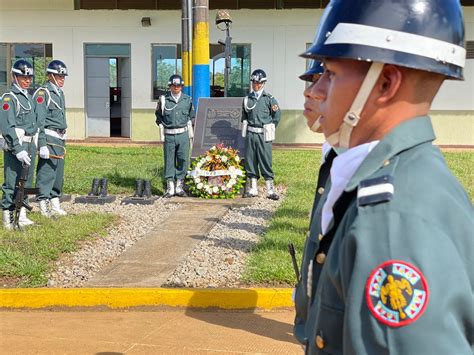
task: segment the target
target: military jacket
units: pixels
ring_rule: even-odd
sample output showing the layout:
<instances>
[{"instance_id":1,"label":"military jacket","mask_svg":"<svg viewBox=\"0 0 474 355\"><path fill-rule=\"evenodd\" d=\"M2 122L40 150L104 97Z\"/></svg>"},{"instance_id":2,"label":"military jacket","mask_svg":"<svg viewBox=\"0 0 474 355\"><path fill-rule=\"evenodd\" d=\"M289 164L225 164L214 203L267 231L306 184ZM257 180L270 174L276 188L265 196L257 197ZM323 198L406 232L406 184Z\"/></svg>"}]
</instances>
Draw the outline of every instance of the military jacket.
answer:
<instances>
[{"instance_id":1,"label":"military jacket","mask_svg":"<svg viewBox=\"0 0 474 355\"><path fill-rule=\"evenodd\" d=\"M163 108L160 99L158 102L157 107L155 112L156 120L156 125L162 124L166 129L179 128L186 127L189 120L194 119L194 111L193 107L192 98L182 92L177 104L174 100L171 94L169 92L165 95L164 106Z\"/></svg>"},{"instance_id":2,"label":"military jacket","mask_svg":"<svg viewBox=\"0 0 474 355\"><path fill-rule=\"evenodd\" d=\"M264 91L258 99L251 93L249 94L243 104L242 121L247 120L249 126L258 127L262 127L266 124L273 123L277 126L281 117L281 112L277 100L270 94Z\"/></svg>"},{"instance_id":3,"label":"military jacket","mask_svg":"<svg viewBox=\"0 0 474 355\"><path fill-rule=\"evenodd\" d=\"M314 236L313 229L308 243L317 239L313 246L306 248L303 269L308 267L309 260L313 260L312 281L315 292L310 301L305 332L307 339L307 354L472 354L474 321L473 302L474 268L472 254L474 247L473 229L474 213L471 202L463 188L449 170L440 151L431 144L435 138L429 117L418 117L405 122L395 128L371 151L349 182L345 190L333 208L334 218L324 235Z\"/></svg>"},{"instance_id":4,"label":"military jacket","mask_svg":"<svg viewBox=\"0 0 474 355\"><path fill-rule=\"evenodd\" d=\"M333 159L338 155L333 147L328 153L324 161L319 170L318 178L316 188L316 192L310 215L310 227L305 244L305 255L313 255L315 249L319 244L319 239L321 224L321 218L322 208L331 185L330 180L330 171ZM307 314L308 296L308 260L303 259L302 266L300 273L301 277L296 286L295 293L295 306L296 314L295 319L294 334L298 341L304 344L306 343L305 326ZM309 250L311 248L313 251Z\"/></svg>"},{"instance_id":5,"label":"military jacket","mask_svg":"<svg viewBox=\"0 0 474 355\"><path fill-rule=\"evenodd\" d=\"M13 153L16 154L23 150L17 135L15 128L24 130L26 136L34 136L37 132L37 122L35 110L35 104L30 95L22 92L14 85L13 85L10 92L5 93L2 97L2 109L0 115L0 130L8 146Z\"/></svg>"},{"instance_id":6,"label":"military jacket","mask_svg":"<svg viewBox=\"0 0 474 355\"><path fill-rule=\"evenodd\" d=\"M41 147L46 145L45 128L59 130L66 130L67 126L66 116L65 97L63 91L48 81L44 86L39 88L33 96L36 104L36 109L39 131L38 145Z\"/></svg>"}]
</instances>

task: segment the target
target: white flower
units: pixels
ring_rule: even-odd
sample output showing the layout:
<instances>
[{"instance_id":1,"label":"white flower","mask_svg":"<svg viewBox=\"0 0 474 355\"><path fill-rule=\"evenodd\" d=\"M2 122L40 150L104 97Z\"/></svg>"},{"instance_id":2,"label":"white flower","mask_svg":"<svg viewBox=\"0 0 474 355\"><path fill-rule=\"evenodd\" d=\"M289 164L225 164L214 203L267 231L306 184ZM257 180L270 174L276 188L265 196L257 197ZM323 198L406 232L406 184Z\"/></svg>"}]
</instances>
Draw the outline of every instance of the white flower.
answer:
<instances>
[{"instance_id":1,"label":"white flower","mask_svg":"<svg viewBox=\"0 0 474 355\"><path fill-rule=\"evenodd\" d=\"M197 162L196 169L198 170L202 167L202 163L200 161L198 164Z\"/></svg>"},{"instance_id":2,"label":"white flower","mask_svg":"<svg viewBox=\"0 0 474 355\"><path fill-rule=\"evenodd\" d=\"M232 189L232 183L231 185L230 180L226 185L226 187L230 189L231 187Z\"/></svg>"},{"instance_id":3,"label":"white flower","mask_svg":"<svg viewBox=\"0 0 474 355\"><path fill-rule=\"evenodd\" d=\"M233 166L230 166L228 169L229 172L232 173L237 169Z\"/></svg>"},{"instance_id":4,"label":"white flower","mask_svg":"<svg viewBox=\"0 0 474 355\"><path fill-rule=\"evenodd\" d=\"M203 187L204 186L203 183L198 183L197 185L197 189L201 190Z\"/></svg>"},{"instance_id":5,"label":"white flower","mask_svg":"<svg viewBox=\"0 0 474 355\"><path fill-rule=\"evenodd\" d=\"M199 177L196 177L194 180L195 183L200 183L200 181L201 181Z\"/></svg>"},{"instance_id":6,"label":"white flower","mask_svg":"<svg viewBox=\"0 0 474 355\"><path fill-rule=\"evenodd\" d=\"M217 193L219 190L218 186L214 186L212 189L213 194L214 193Z\"/></svg>"},{"instance_id":7,"label":"white flower","mask_svg":"<svg viewBox=\"0 0 474 355\"><path fill-rule=\"evenodd\" d=\"M232 178L229 180L229 185L230 183L232 187L234 185L236 184L236 180Z\"/></svg>"},{"instance_id":8,"label":"white flower","mask_svg":"<svg viewBox=\"0 0 474 355\"><path fill-rule=\"evenodd\" d=\"M221 160L223 163L227 162L228 158L225 156L221 156Z\"/></svg>"},{"instance_id":9,"label":"white flower","mask_svg":"<svg viewBox=\"0 0 474 355\"><path fill-rule=\"evenodd\" d=\"M237 162L241 161L240 160L239 156L235 156L235 161Z\"/></svg>"},{"instance_id":10,"label":"white flower","mask_svg":"<svg viewBox=\"0 0 474 355\"><path fill-rule=\"evenodd\" d=\"M206 156L205 160L209 162L210 161L213 159L209 156Z\"/></svg>"},{"instance_id":11,"label":"white flower","mask_svg":"<svg viewBox=\"0 0 474 355\"><path fill-rule=\"evenodd\" d=\"M216 150L216 146L212 146L210 149L210 151L212 151Z\"/></svg>"},{"instance_id":12,"label":"white flower","mask_svg":"<svg viewBox=\"0 0 474 355\"><path fill-rule=\"evenodd\" d=\"M206 158L202 158L199 163L201 164L201 167L205 162L206 164Z\"/></svg>"}]
</instances>

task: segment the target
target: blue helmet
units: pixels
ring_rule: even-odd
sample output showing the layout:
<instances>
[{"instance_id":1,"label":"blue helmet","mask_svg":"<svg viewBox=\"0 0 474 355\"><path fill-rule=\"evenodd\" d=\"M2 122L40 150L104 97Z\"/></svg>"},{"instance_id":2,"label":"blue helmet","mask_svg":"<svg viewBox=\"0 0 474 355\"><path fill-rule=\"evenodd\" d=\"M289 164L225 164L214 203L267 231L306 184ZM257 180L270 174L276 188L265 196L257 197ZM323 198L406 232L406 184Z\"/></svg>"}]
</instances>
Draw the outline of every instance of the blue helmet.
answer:
<instances>
[{"instance_id":1,"label":"blue helmet","mask_svg":"<svg viewBox=\"0 0 474 355\"><path fill-rule=\"evenodd\" d=\"M324 68L322 62L321 62L317 60L311 60L308 67L307 71L300 75L299 78L304 81L311 82L313 81L313 76L316 74L323 74L324 72Z\"/></svg>"},{"instance_id":2,"label":"blue helmet","mask_svg":"<svg viewBox=\"0 0 474 355\"><path fill-rule=\"evenodd\" d=\"M184 82L181 76L177 74L173 74L175 75L171 75L168 82L168 86L174 85L177 86L184 86Z\"/></svg>"},{"instance_id":3,"label":"blue helmet","mask_svg":"<svg viewBox=\"0 0 474 355\"><path fill-rule=\"evenodd\" d=\"M20 60L15 61L11 69L12 74L16 76L33 76L34 72L32 64L26 60L22 59L18 59Z\"/></svg>"},{"instance_id":4,"label":"blue helmet","mask_svg":"<svg viewBox=\"0 0 474 355\"><path fill-rule=\"evenodd\" d=\"M67 68L65 64L62 61L58 60L54 60L49 63L46 71L49 73L54 74L67 76L68 74Z\"/></svg>"},{"instance_id":5,"label":"blue helmet","mask_svg":"<svg viewBox=\"0 0 474 355\"><path fill-rule=\"evenodd\" d=\"M263 83L267 81L267 76L265 72L261 69L257 69L253 71L251 75L251 80L252 82Z\"/></svg>"},{"instance_id":6,"label":"blue helmet","mask_svg":"<svg viewBox=\"0 0 474 355\"><path fill-rule=\"evenodd\" d=\"M463 79L463 69L467 52L464 47L464 27L462 10L459 0L434 0L426 1L404 0L331 0L324 12L314 44L302 54L303 57L319 59L330 58L343 58L391 64L437 73L453 79Z\"/></svg>"}]
</instances>

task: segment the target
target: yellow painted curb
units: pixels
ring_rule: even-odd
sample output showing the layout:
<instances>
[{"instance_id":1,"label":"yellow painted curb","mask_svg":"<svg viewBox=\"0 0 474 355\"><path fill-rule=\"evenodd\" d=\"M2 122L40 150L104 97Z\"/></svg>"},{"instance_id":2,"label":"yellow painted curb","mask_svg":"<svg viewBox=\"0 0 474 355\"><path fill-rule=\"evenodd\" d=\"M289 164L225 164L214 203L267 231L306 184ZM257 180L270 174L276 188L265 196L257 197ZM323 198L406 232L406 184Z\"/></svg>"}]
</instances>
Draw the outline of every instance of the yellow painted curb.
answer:
<instances>
[{"instance_id":1,"label":"yellow painted curb","mask_svg":"<svg viewBox=\"0 0 474 355\"><path fill-rule=\"evenodd\" d=\"M86 288L82 289L0 289L0 308L6 309L27 308L34 309L52 307L98 307L103 306L114 309L149 306L159 306L205 308L213 307L224 309L270 309L293 307L292 289L273 288L269 289L180 289L146 288Z\"/></svg>"}]
</instances>

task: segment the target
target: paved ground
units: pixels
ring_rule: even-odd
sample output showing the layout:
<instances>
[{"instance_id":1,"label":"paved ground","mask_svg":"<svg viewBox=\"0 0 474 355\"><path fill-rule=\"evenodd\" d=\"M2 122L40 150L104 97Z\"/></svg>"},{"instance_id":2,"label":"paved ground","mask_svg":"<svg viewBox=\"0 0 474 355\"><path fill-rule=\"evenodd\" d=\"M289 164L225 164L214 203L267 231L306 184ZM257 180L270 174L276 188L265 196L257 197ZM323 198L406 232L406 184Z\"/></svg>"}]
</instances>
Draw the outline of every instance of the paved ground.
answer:
<instances>
[{"instance_id":1,"label":"paved ground","mask_svg":"<svg viewBox=\"0 0 474 355\"><path fill-rule=\"evenodd\" d=\"M54 311L0 311L0 348L2 354L162 354L211 354L215 353L232 354L303 354L302 348L292 337L293 311L287 310L269 312L207 311L183 310L157 310L153 311L74 311L70 312Z\"/></svg>"},{"instance_id":2,"label":"paved ground","mask_svg":"<svg viewBox=\"0 0 474 355\"><path fill-rule=\"evenodd\" d=\"M230 200L198 200L191 198L182 198L174 197L167 203L179 203L181 206L171 214L170 218L150 232L108 266L104 268L86 283L84 287L160 287L179 264L186 254L192 250L197 243L201 241L228 210L232 206L238 207L250 204L252 200L239 198Z\"/></svg>"}]
</instances>

